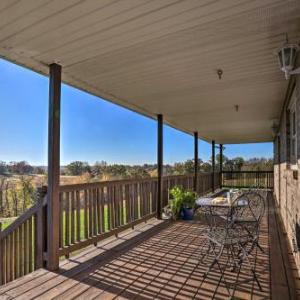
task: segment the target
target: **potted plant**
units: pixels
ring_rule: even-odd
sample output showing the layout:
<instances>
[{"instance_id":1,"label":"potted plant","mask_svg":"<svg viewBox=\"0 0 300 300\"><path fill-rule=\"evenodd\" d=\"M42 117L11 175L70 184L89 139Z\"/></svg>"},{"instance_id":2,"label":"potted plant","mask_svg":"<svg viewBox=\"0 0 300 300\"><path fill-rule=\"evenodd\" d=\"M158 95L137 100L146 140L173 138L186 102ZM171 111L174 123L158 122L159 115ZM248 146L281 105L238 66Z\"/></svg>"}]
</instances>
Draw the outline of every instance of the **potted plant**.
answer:
<instances>
[{"instance_id":1,"label":"potted plant","mask_svg":"<svg viewBox=\"0 0 300 300\"><path fill-rule=\"evenodd\" d=\"M194 210L196 198L196 193L191 191L185 191L184 193L183 191L182 208L182 218L185 220L192 220L194 215Z\"/></svg>"},{"instance_id":2,"label":"potted plant","mask_svg":"<svg viewBox=\"0 0 300 300\"><path fill-rule=\"evenodd\" d=\"M172 213L172 218L175 220L179 217L182 209L182 203L184 190L179 186L174 186L170 191L171 198L169 201L169 207Z\"/></svg>"},{"instance_id":3,"label":"potted plant","mask_svg":"<svg viewBox=\"0 0 300 300\"><path fill-rule=\"evenodd\" d=\"M169 206L172 213L172 217L176 220L177 218L181 216L185 220L193 220L195 202L196 198L196 194L194 192L190 191L184 191L184 189L183 188L179 186L175 186L170 190L170 194L172 198L169 201Z\"/></svg>"}]
</instances>

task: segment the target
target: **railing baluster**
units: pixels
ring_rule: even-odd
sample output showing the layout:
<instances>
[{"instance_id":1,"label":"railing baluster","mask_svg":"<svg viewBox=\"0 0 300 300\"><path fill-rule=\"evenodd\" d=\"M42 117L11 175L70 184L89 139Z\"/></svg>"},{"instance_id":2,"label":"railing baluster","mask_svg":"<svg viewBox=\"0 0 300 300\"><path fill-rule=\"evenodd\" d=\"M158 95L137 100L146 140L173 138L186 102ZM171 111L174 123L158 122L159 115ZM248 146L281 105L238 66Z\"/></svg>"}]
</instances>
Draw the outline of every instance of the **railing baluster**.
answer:
<instances>
[{"instance_id":1,"label":"railing baluster","mask_svg":"<svg viewBox=\"0 0 300 300\"><path fill-rule=\"evenodd\" d=\"M69 246L70 244L70 235L69 237L70 231L70 218L69 220L70 212L70 193L68 192L64 195L66 196L64 200L64 204L65 210L64 209L65 215L65 246Z\"/></svg>"},{"instance_id":2,"label":"railing baluster","mask_svg":"<svg viewBox=\"0 0 300 300\"><path fill-rule=\"evenodd\" d=\"M71 193L71 244L74 244L75 240L75 193L73 190Z\"/></svg>"},{"instance_id":3,"label":"railing baluster","mask_svg":"<svg viewBox=\"0 0 300 300\"><path fill-rule=\"evenodd\" d=\"M101 209L101 190L102 189L98 188L96 190L96 202L97 218L97 234L101 234L102 232L102 228L101 228L102 223L100 222L102 222Z\"/></svg>"},{"instance_id":4,"label":"railing baluster","mask_svg":"<svg viewBox=\"0 0 300 300\"><path fill-rule=\"evenodd\" d=\"M29 265L28 260L28 221L25 221L24 226L24 273L27 274L28 274L28 269Z\"/></svg>"},{"instance_id":5,"label":"railing baluster","mask_svg":"<svg viewBox=\"0 0 300 300\"><path fill-rule=\"evenodd\" d=\"M33 271L33 255L32 251L33 249L32 245L33 239L32 240L33 235L32 220L32 216L28 221L28 271L31 272Z\"/></svg>"},{"instance_id":6,"label":"railing baluster","mask_svg":"<svg viewBox=\"0 0 300 300\"><path fill-rule=\"evenodd\" d=\"M21 224L20 228L19 226L19 252L20 266L19 273L20 271L20 276L23 276L24 274L24 224Z\"/></svg>"},{"instance_id":7,"label":"railing baluster","mask_svg":"<svg viewBox=\"0 0 300 300\"><path fill-rule=\"evenodd\" d=\"M117 184L117 185L113 187L113 209L114 223L114 227L119 227L120 225L120 207L119 190L119 184Z\"/></svg>"},{"instance_id":8,"label":"railing baluster","mask_svg":"<svg viewBox=\"0 0 300 300\"><path fill-rule=\"evenodd\" d=\"M64 224L64 205L63 201L64 197L63 198L64 193L60 193L59 198L59 205L60 209L59 216L60 214L59 223L59 232L60 230L59 237L59 246L60 248L64 247L64 234L63 230Z\"/></svg>"},{"instance_id":9,"label":"railing baluster","mask_svg":"<svg viewBox=\"0 0 300 300\"><path fill-rule=\"evenodd\" d=\"M11 257L10 240L11 235L10 235L5 239L6 249L6 280L7 282L11 281L11 267L10 263Z\"/></svg>"},{"instance_id":10,"label":"railing baluster","mask_svg":"<svg viewBox=\"0 0 300 300\"><path fill-rule=\"evenodd\" d=\"M101 226L101 232L105 232L106 231L106 227L107 218L107 214L105 214L105 196L104 187L101 187L100 192L100 210Z\"/></svg>"},{"instance_id":11,"label":"railing baluster","mask_svg":"<svg viewBox=\"0 0 300 300\"><path fill-rule=\"evenodd\" d=\"M93 206L93 236L96 236L97 234L97 190L95 189L92 190Z\"/></svg>"},{"instance_id":12,"label":"railing baluster","mask_svg":"<svg viewBox=\"0 0 300 300\"><path fill-rule=\"evenodd\" d=\"M119 225L123 225L126 224L126 210L125 212L126 207L126 203L124 203L125 198L124 197L124 190L125 186L122 184L121 186L120 184L120 207L121 205L120 209L121 219L121 224Z\"/></svg>"},{"instance_id":13,"label":"railing baluster","mask_svg":"<svg viewBox=\"0 0 300 300\"><path fill-rule=\"evenodd\" d=\"M93 199L92 190L90 189L88 189L88 224L89 228L88 233L88 237L92 237L93 235Z\"/></svg>"},{"instance_id":14,"label":"railing baluster","mask_svg":"<svg viewBox=\"0 0 300 300\"><path fill-rule=\"evenodd\" d=\"M13 279L19 278L18 277L18 260L17 243L17 234L16 229L12 234L12 242L13 246L12 253L13 267L14 265L13 275Z\"/></svg>"},{"instance_id":15,"label":"railing baluster","mask_svg":"<svg viewBox=\"0 0 300 300\"><path fill-rule=\"evenodd\" d=\"M88 190L85 189L84 192L84 236L86 240L88 237L88 210L87 212L88 208Z\"/></svg>"},{"instance_id":16,"label":"railing baluster","mask_svg":"<svg viewBox=\"0 0 300 300\"><path fill-rule=\"evenodd\" d=\"M44 217L43 214L43 208L41 208L37 213L35 216L34 220L35 240L35 269L37 269L43 267L43 260L44 242L44 237L45 239L43 228Z\"/></svg>"},{"instance_id":17,"label":"railing baluster","mask_svg":"<svg viewBox=\"0 0 300 300\"><path fill-rule=\"evenodd\" d=\"M80 195L80 191L76 190L76 239L78 243L81 239L81 206Z\"/></svg>"},{"instance_id":18,"label":"railing baluster","mask_svg":"<svg viewBox=\"0 0 300 300\"><path fill-rule=\"evenodd\" d=\"M130 221L130 196L129 185L127 184L125 184L125 222L127 225Z\"/></svg>"}]
</instances>

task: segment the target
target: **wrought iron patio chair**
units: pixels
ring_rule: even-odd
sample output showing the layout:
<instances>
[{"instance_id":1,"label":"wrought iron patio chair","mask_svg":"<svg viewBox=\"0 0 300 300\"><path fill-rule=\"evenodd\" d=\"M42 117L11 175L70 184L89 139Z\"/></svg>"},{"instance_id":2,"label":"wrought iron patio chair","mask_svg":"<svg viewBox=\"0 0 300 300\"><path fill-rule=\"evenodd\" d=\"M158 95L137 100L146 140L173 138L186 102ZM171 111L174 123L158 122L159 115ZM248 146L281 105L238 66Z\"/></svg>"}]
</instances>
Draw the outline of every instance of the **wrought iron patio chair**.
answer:
<instances>
[{"instance_id":1,"label":"wrought iron patio chair","mask_svg":"<svg viewBox=\"0 0 300 300\"><path fill-rule=\"evenodd\" d=\"M208 249L209 252L205 255L212 254L213 258L212 262L204 274L204 278L206 278L214 267L217 266L221 274L218 285L223 281L230 295L229 286L225 278L225 270L230 267L231 271L235 271L238 270L236 280L234 285L233 294L238 283L238 280L242 265L246 262L252 275L249 280L254 280L261 291L262 289L255 270L257 249L258 243L260 224L264 211L264 200L259 194L252 192L248 192L241 195L235 199L228 214L225 222L224 215L220 218L224 220L219 223L216 219L220 219L217 213L211 213L214 208L212 205L211 209L206 211L207 219L213 219L208 223L209 227L206 237L209 244ZM256 251L254 258L254 265L249 258L255 247ZM225 260L224 266L222 268L222 260Z\"/></svg>"},{"instance_id":2,"label":"wrought iron patio chair","mask_svg":"<svg viewBox=\"0 0 300 300\"><path fill-rule=\"evenodd\" d=\"M265 253L259 242L260 224L265 211L265 203L264 198L261 194L259 190L251 190L244 193L244 197L247 197L248 201L248 209L244 210L242 215L237 215L235 220L234 220L236 224L243 227L248 233L252 239L252 246L251 253L255 246L263 253ZM255 226L253 225L257 225L256 230L252 230ZM256 224L251 224L254 222ZM249 227L250 224L250 229Z\"/></svg>"}]
</instances>

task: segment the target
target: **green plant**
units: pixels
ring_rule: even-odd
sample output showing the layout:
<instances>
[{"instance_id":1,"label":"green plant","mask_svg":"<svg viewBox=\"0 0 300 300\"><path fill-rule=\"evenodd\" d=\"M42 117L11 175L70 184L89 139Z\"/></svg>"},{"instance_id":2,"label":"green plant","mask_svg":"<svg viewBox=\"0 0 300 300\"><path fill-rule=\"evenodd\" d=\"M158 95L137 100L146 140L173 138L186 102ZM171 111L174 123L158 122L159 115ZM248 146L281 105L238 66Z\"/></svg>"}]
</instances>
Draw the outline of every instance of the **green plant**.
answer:
<instances>
[{"instance_id":1,"label":"green plant","mask_svg":"<svg viewBox=\"0 0 300 300\"><path fill-rule=\"evenodd\" d=\"M169 201L169 205L173 215L176 218L179 214L181 210L182 206L183 194L184 192L181 186L175 186L170 190L170 194L172 198Z\"/></svg>"},{"instance_id":2,"label":"green plant","mask_svg":"<svg viewBox=\"0 0 300 300\"><path fill-rule=\"evenodd\" d=\"M169 202L170 207L174 217L176 218L179 214L182 208L194 208L196 197L196 193L191 191L186 191L180 186L175 186L170 190L170 194L172 197Z\"/></svg>"},{"instance_id":3,"label":"green plant","mask_svg":"<svg viewBox=\"0 0 300 300\"><path fill-rule=\"evenodd\" d=\"M183 193L182 206L185 208L194 208L196 199L197 196L195 192L190 191L186 191L184 192Z\"/></svg>"}]
</instances>

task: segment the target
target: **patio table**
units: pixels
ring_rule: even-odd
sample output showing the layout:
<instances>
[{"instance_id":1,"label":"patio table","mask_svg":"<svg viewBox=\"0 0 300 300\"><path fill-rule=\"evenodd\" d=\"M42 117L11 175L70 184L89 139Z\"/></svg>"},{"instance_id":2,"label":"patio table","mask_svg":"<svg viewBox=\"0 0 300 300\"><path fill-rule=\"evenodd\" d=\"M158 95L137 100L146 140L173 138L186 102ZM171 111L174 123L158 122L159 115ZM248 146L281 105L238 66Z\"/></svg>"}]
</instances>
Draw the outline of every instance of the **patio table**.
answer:
<instances>
[{"instance_id":1,"label":"patio table","mask_svg":"<svg viewBox=\"0 0 300 300\"><path fill-rule=\"evenodd\" d=\"M225 192L220 193L211 196L201 197L196 200L196 209L202 207L207 207L226 208L230 209L232 206L232 204L237 197L238 196L238 192L231 192L231 196L236 196L234 197L228 198L228 196L221 196L225 194ZM248 204L248 200L246 199L240 199L236 204L239 206L244 206ZM218 202L217 198L218 199L220 200Z\"/></svg>"}]
</instances>

